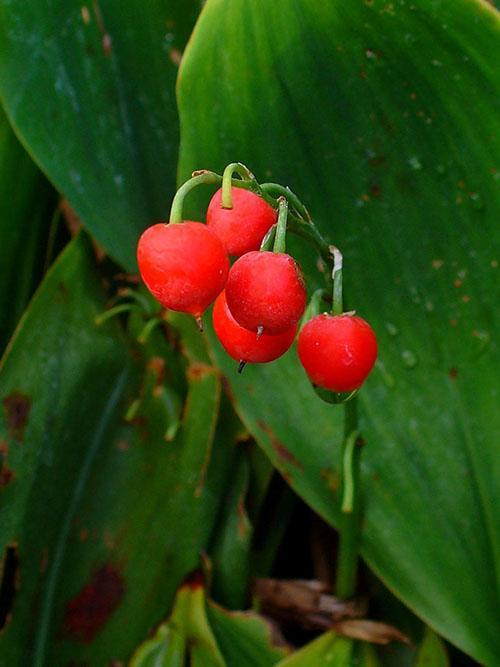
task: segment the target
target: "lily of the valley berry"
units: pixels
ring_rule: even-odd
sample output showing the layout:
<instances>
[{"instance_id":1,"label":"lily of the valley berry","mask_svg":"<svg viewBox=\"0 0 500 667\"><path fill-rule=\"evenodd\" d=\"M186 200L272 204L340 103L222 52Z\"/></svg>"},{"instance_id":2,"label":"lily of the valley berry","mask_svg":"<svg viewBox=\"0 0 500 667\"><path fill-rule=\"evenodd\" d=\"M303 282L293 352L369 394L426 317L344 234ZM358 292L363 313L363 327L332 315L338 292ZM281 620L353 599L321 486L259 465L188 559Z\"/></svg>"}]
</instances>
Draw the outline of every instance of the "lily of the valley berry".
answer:
<instances>
[{"instance_id":1,"label":"lily of the valley berry","mask_svg":"<svg viewBox=\"0 0 500 667\"><path fill-rule=\"evenodd\" d=\"M143 233L138 243L137 258L143 281L157 300L166 308L191 314L201 324L203 313L217 299L213 314L215 333L228 354L240 362L240 371L245 363L269 363L285 353L293 342L306 305L307 295L303 274L296 260L286 252L287 226L311 240L325 257L333 261L328 246L315 227L305 207L289 189L277 184L259 184L248 168L238 162L227 166L222 176L209 171L199 171L179 189L173 203L169 223L155 224ZM377 353L376 336L368 323L353 313L343 313L341 302L341 271L333 272L333 313L320 312L320 307L328 303L328 292L317 301L317 313L308 309L309 322L304 323L298 338L298 356L306 372L321 397L332 402L347 400L361 386L373 367ZM212 198L207 211L207 223L184 221L182 215L183 200L189 191L201 184L222 185ZM229 256L238 257L230 268Z\"/></svg>"}]
</instances>

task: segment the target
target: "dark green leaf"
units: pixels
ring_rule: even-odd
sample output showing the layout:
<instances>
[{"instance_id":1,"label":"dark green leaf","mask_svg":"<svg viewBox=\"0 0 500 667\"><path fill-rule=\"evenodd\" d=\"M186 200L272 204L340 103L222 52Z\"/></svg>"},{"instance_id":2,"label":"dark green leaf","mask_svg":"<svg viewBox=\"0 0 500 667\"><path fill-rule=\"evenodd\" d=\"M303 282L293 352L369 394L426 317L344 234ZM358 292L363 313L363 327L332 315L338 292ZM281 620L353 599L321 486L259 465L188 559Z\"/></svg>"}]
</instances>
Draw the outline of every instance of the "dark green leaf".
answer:
<instances>
[{"instance_id":1,"label":"dark green leaf","mask_svg":"<svg viewBox=\"0 0 500 667\"><path fill-rule=\"evenodd\" d=\"M53 209L55 205L55 194L52 188L15 137L0 106L0 236L2 240L0 247L0 283L2 287L0 294L0 351L4 348L42 274L46 249L46 242Z\"/></svg>"},{"instance_id":2,"label":"dark green leaf","mask_svg":"<svg viewBox=\"0 0 500 667\"><path fill-rule=\"evenodd\" d=\"M500 567L500 532L495 502L500 474L495 435L500 429L496 386L500 369L494 332L498 325L498 177L499 131L498 88L498 15L490 5L474 0L450 3L427 0L409 5L405 2L319 3L309 0L276 3L208 0L183 63L179 84L182 139L180 175L184 180L193 168L221 168L231 160L242 160L263 180L274 180L290 186L305 202L326 237L344 251L344 279L347 305L374 324L380 344L380 363L360 395L364 439L363 472L365 507L363 553L374 570L400 598L448 639L482 662L493 663L500 652L499 636L492 622L498 611L498 574ZM228 377L239 413L282 473L309 504L333 524L337 518L338 455L343 408L321 404L308 384L292 350L281 361L264 368L247 368L240 379L217 343L213 343L217 362ZM314 254L295 239L288 244L304 265L311 289L318 285Z\"/></svg>"},{"instance_id":3,"label":"dark green leaf","mask_svg":"<svg viewBox=\"0 0 500 667\"><path fill-rule=\"evenodd\" d=\"M7 568L6 583L12 583L5 628L0 638L0 665L59 666L74 660L100 666L112 660L125 660L137 642L164 616L182 579L196 566L211 534L232 461L232 425L221 422L216 431L221 382L209 366L191 364L188 374L188 391L181 426L172 442L164 440L170 416L161 394L164 377L160 345L156 356L144 359L130 349L111 322L96 327L95 319L105 306L88 241L80 237L69 246L48 274L32 302L0 369L3 420L0 425L2 498L0 516L1 554L6 548L13 568ZM132 404L137 404L132 422L124 419Z\"/></svg>"},{"instance_id":4,"label":"dark green leaf","mask_svg":"<svg viewBox=\"0 0 500 667\"><path fill-rule=\"evenodd\" d=\"M199 8L199 2L171 0L92 2L86 4L75 0L28 0L20 4L2 0L2 25L0 33L0 92L10 119L23 142L50 179L69 201L86 226L112 256L130 270L135 269L135 249L139 233L149 224L166 216L175 184L178 138L178 127L174 89L179 59Z\"/></svg>"},{"instance_id":5,"label":"dark green leaf","mask_svg":"<svg viewBox=\"0 0 500 667\"><path fill-rule=\"evenodd\" d=\"M267 667L274 664L286 655L286 649L275 644L271 635L271 629L264 619L251 612L229 612L214 603L209 601L207 608L208 617L221 651L225 658L228 667Z\"/></svg>"},{"instance_id":6,"label":"dark green leaf","mask_svg":"<svg viewBox=\"0 0 500 667\"><path fill-rule=\"evenodd\" d=\"M227 492L222 515L217 522L217 534L213 545L210 550L213 569L213 576L212 589L215 598L225 606L234 609L241 609L246 607L248 592L251 548L253 529L246 510L245 501L249 483L250 467L247 453L242 447L234 462L230 487Z\"/></svg>"}]
</instances>

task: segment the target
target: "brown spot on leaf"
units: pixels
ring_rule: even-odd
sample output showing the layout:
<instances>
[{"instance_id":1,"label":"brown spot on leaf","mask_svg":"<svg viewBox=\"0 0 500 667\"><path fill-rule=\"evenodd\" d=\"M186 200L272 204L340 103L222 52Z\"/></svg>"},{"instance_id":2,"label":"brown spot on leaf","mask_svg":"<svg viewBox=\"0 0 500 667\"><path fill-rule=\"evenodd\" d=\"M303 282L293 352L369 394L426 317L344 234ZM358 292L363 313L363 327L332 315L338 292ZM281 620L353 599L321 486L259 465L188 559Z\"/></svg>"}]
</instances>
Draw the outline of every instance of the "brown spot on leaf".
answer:
<instances>
[{"instance_id":1,"label":"brown spot on leaf","mask_svg":"<svg viewBox=\"0 0 500 667\"><path fill-rule=\"evenodd\" d=\"M204 582L203 573L199 570L195 570L188 575L184 581L182 587L188 587L195 590L204 586Z\"/></svg>"},{"instance_id":2,"label":"brown spot on leaf","mask_svg":"<svg viewBox=\"0 0 500 667\"><path fill-rule=\"evenodd\" d=\"M151 357L148 362L148 369L152 371L157 377L157 383L163 384L165 373L165 360L161 357Z\"/></svg>"},{"instance_id":3,"label":"brown spot on leaf","mask_svg":"<svg viewBox=\"0 0 500 667\"><path fill-rule=\"evenodd\" d=\"M328 468L321 471L321 476L326 482L328 487L332 492L336 492L339 488L340 484L340 478L338 472Z\"/></svg>"},{"instance_id":4,"label":"brown spot on leaf","mask_svg":"<svg viewBox=\"0 0 500 667\"><path fill-rule=\"evenodd\" d=\"M215 372L215 368L207 364L201 363L193 363L188 367L187 372L187 376L189 380L199 380L205 377L207 374Z\"/></svg>"},{"instance_id":5,"label":"brown spot on leaf","mask_svg":"<svg viewBox=\"0 0 500 667\"><path fill-rule=\"evenodd\" d=\"M279 440L271 429L265 422L258 420L257 424L262 431L268 436L277 455L280 459L287 462L302 471L304 466L300 463L292 452L290 452L284 444Z\"/></svg>"},{"instance_id":6,"label":"brown spot on leaf","mask_svg":"<svg viewBox=\"0 0 500 667\"><path fill-rule=\"evenodd\" d=\"M76 236L82 228L82 224L79 218L67 200L62 199L59 204L59 208L66 222L69 232L72 237Z\"/></svg>"},{"instance_id":7,"label":"brown spot on leaf","mask_svg":"<svg viewBox=\"0 0 500 667\"><path fill-rule=\"evenodd\" d=\"M14 476L13 471L9 468L7 464L8 448L8 444L5 442L0 442L0 489L6 487L10 483Z\"/></svg>"},{"instance_id":8,"label":"brown spot on leaf","mask_svg":"<svg viewBox=\"0 0 500 667\"><path fill-rule=\"evenodd\" d=\"M12 470L4 463L0 469L0 488L4 488L13 480L14 474Z\"/></svg>"},{"instance_id":9,"label":"brown spot on leaf","mask_svg":"<svg viewBox=\"0 0 500 667\"><path fill-rule=\"evenodd\" d=\"M373 197L377 198L380 197L381 193L381 189L380 188L377 184L373 184L370 188L370 193Z\"/></svg>"},{"instance_id":10,"label":"brown spot on leaf","mask_svg":"<svg viewBox=\"0 0 500 667\"><path fill-rule=\"evenodd\" d=\"M233 392L229 381L226 376L222 375L221 378L221 382L223 390L230 401L234 404L234 392Z\"/></svg>"},{"instance_id":11,"label":"brown spot on leaf","mask_svg":"<svg viewBox=\"0 0 500 667\"><path fill-rule=\"evenodd\" d=\"M451 368L448 374L450 379L455 380L458 378L458 370L455 368Z\"/></svg>"},{"instance_id":12,"label":"brown spot on leaf","mask_svg":"<svg viewBox=\"0 0 500 667\"><path fill-rule=\"evenodd\" d=\"M87 644L91 642L97 633L101 630L120 603L125 593L125 583L122 576L112 565L106 564L94 572L89 583L82 589L78 595L67 602L64 620L64 632L75 640Z\"/></svg>"},{"instance_id":13,"label":"brown spot on leaf","mask_svg":"<svg viewBox=\"0 0 500 667\"><path fill-rule=\"evenodd\" d=\"M169 54L169 58L174 65L178 67L179 67L182 59L182 52L178 49L174 47L170 49Z\"/></svg>"},{"instance_id":14,"label":"brown spot on leaf","mask_svg":"<svg viewBox=\"0 0 500 667\"><path fill-rule=\"evenodd\" d=\"M24 431L27 424L31 405L31 399L21 392L15 391L5 398L3 400L4 409L6 417L8 429L10 436L21 442L24 436Z\"/></svg>"},{"instance_id":15,"label":"brown spot on leaf","mask_svg":"<svg viewBox=\"0 0 500 667\"><path fill-rule=\"evenodd\" d=\"M127 451L130 447L129 443L127 441L123 440L118 440L115 445L118 450L123 451Z\"/></svg>"}]
</instances>

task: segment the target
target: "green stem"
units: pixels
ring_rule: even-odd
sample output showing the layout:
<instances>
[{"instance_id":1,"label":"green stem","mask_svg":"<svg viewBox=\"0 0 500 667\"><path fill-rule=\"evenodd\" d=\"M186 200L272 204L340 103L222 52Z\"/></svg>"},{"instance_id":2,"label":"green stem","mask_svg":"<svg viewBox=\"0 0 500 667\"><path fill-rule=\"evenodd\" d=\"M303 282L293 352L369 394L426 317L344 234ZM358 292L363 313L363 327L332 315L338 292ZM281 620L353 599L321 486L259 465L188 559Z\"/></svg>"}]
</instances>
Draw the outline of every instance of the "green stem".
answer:
<instances>
[{"instance_id":1,"label":"green stem","mask_svg":"<svg viewBox=\"0 0 500 667\"><path fill-rule=\"evenodd\" d=\"M262 241L259 250L262 251L272 251L275 239L277 226L275 223L268 231Z\"/></svg>"},{"instance_id":2,"label":"green stem","mask_svg":"<svg viewBox=\"0 0 500 667\"><path fill-rule=\"evenodd\" d=\"M332 260L329 245L312 221L306 222L289 211L287 223L289 231L303 238L316 247L321 257L327 265L331 265ZM182 223L182 210L184 198L189 192L200 184L221 185L223 177L216 173L206 170L195 172L192 178L187 181L180 187L175 196L171 207L170 218L171 223ZM272 207L277 208L276 200L267 192L262 189L255 179L249 180L236 179L232 178L231 186L249 190L259 195ZM289 188L284 188L286 195L290 197ZM274 186L278 184L266 184ZM277 187L281 189L282 185Z\"/></svg>"},{"instance_id":3,"label":"green stem","mask_svg":"<svg viewBox=\"0 0 500 667\"><path fill-rule=\"evenodd\" d=\"M284 253L286 249L286 233L288 210L288 202L285 197L280 196L278 200L279 209L278 218L273 249L273 252L278 253Z\"/></svg>"},{"instance_id":4,"label":"green stem","mask_svg":"<svg viewBox=\"0 0 500 667\"><path fill-rule=\"evenodd\" d=\"M354 452L358 444L356 444L359 434L358 430L353 430L349 435L346 441L343 460L343 491L341 511L345 513L353 513L355 489L355 482L353 474Z\"/></svg>"},{"instance_id":5,"label":"green stem","mask_svg":"<svg viewBox=\"0 0 500 667\"><path fill-rule=\"evenodd\" d=\"M258 184L253 174L246 166L241 163L230 163L224 170L222 180L222 188L221 207L225 209L232 209L233 207L231 190L233 186L232 179L233 174L238 174L243 181L253 182L253 184L259 188Z\"/></svg>"},{"instance_id":6,"label":"green stem","mask_svg":"<svg viewBox=\"0 0 500 667\"><path fill-rule=\"evenodd\" d=\"M331 265L332 258L330 251L330 246L321 234L316 226L312 223L305 222L301 219L289 212L288 221L288 227L289 231L303 238L314 245L315 245L321 257L326 263L327 265Z\"/></svg>"},{"instance_id":7,"label":"green stem","mask_svg":"<svg viewBox=\"0 0 500 667\"><path fill-rule=\"evenodd\" d=\"M152 332L156 327L165 321L160 318L155 317L150 319L149 319L137 337L137 341L142 344L145 344L149 338Z\"/></svg>"},{"instance_id":8,"label":"green stem","mask_svg":"<svg viewBox=\"0 0 500 667\"><path fill-rule=\"evenodd\" d=\"M357 419L357 399L353 398L345 404L344 438L341 455L341 464L342 474L341 493L343 498L339 525L339 543L337 559L336 586L335 592L338 597L344 599L351 598L355 594L358 565L358 555L360 536L360 508L359 485L360 461L361 447L358 440Z\"/></svg>"},{"instance_id":9,"label":"green stem","mask_svg":"<svg viewBox=\"0 0 500 667\"><path fill-rule=\"evenodd\" d=\"M104 312L95 318L95 324L99 326L109 319L114 317L122 313L131 311L137 309L137 305L133 303L124 303L116 306Z\"/></svg>"},{"instance_id":10,"label":"green stem","mask_svg":"<svg viewBox=\"0 0 500 667\"><path fill-rule=\"evenodd\" d=\"M343 261L341 252L335 246L331 246L330 249L334 262L332 274L333 288L333 298L332 315L338 315L342 314L343 310L342 269L342 265Z\"/></svg>"},{"instance_id":11,"label":"green stem","mask_svg":"<svg viewBox=\"0 0 500 667\"><path fill-rule=\"evenodd\" d=\"M287 186L286 187L275 183L265 183L260 186L263 191L269 194L277 197L284 196L303 219L309 223L312 223L312 219L307 209L294 192Z\"/></svg>"},{"instance_id":12,"label":"green stem","mask_svg":"<svg viewBox=\"0 0 500 667\"><path fill-rule=\"evenodd\" d=\"M222 177L214 172L206 171L201 172L195 172L192 178L185 182L177 191L172 203L169 220L171 224L181 223L183 219L182 213L184 200L187 194L193 189L199 185L204 184L221 184Z\"/></svg>"}]
</instances>

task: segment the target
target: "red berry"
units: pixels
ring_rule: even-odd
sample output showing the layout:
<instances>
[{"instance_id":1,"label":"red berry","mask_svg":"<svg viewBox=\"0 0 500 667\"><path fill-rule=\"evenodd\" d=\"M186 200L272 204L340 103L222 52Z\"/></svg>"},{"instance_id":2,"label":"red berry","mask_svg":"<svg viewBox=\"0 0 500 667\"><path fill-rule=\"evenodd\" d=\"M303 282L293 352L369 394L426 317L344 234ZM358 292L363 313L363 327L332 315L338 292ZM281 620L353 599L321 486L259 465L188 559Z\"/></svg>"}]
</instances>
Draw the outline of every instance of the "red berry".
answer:
<instances>
[{"instance_id":1,"label":"red berry","mask_svg":"<svg viewBox=\"0 0 500 667\"><path fill-rule=\"evenodd\" d=\"M373 330L367 322L360 317L347 314L337 315L321 314L308 321L300 332L298 339L298 354L301 362L313 385L335 392L349 392L360 387L372 369L377 355L377 341Z\"/></svg>"},{"instance_id":2,"label":"red berry","mask_svg":"<svg viewBox=\"0 0 500 667\"><path fill-rule=\"evenodd\" d=\"M254 251L246 254L238 259L231 268L226 286L226 297L229 308L236 321L243 327L252 331L259 331L261 326L266 333L275 334L285 331L297 324L303 314L307 296L300 268L292 257L284 253L279 253Z\"/></svg>"},{"instance_id":3,"label":"red berry","mask_svg":"<svg viewBox=\"0 0 500 667\"><path fill-rule=\"evenodd\" d=\"M254 250L258 250L265 235L270 228L277 220L277 212L259 196L250 191L234 187L231 189L232 195L233 209L221 209L222 189L218 190L212 198L207 211L207 224L219 237L225 245L230 255L239 256Z\"/></svg>"},{"instance_id":4,"label":"red berry","mask_svg":"<svg viewBox=\"0 0 500 667\"><path fill-rule=\"evenodd\" d=\"M139 240L137 251L137 256L140 272L143 280L150 291L162 305L172 310L185 312L199 317L223 289L228 275L229 261L225 248L219 238L202 223L187 221L179 224L156 224L145 230Z\"/></svg>"},{"instance_id":5,"label":"red berry","mask_svg":"<svg viewBox=\"0 0 500 667\"><path fill-rule=\"evenodd\" d=\"M213 311L213 325L218 338L228 354L235 360L254 363L263 363L275 360L287 351L293 343L297 329L297 325L282 333L275 335L263 333L259 338L254 331L250 331L242 327L236 322L228 308L224 290L216 300Z\"/></svg>"}]
</instances>

